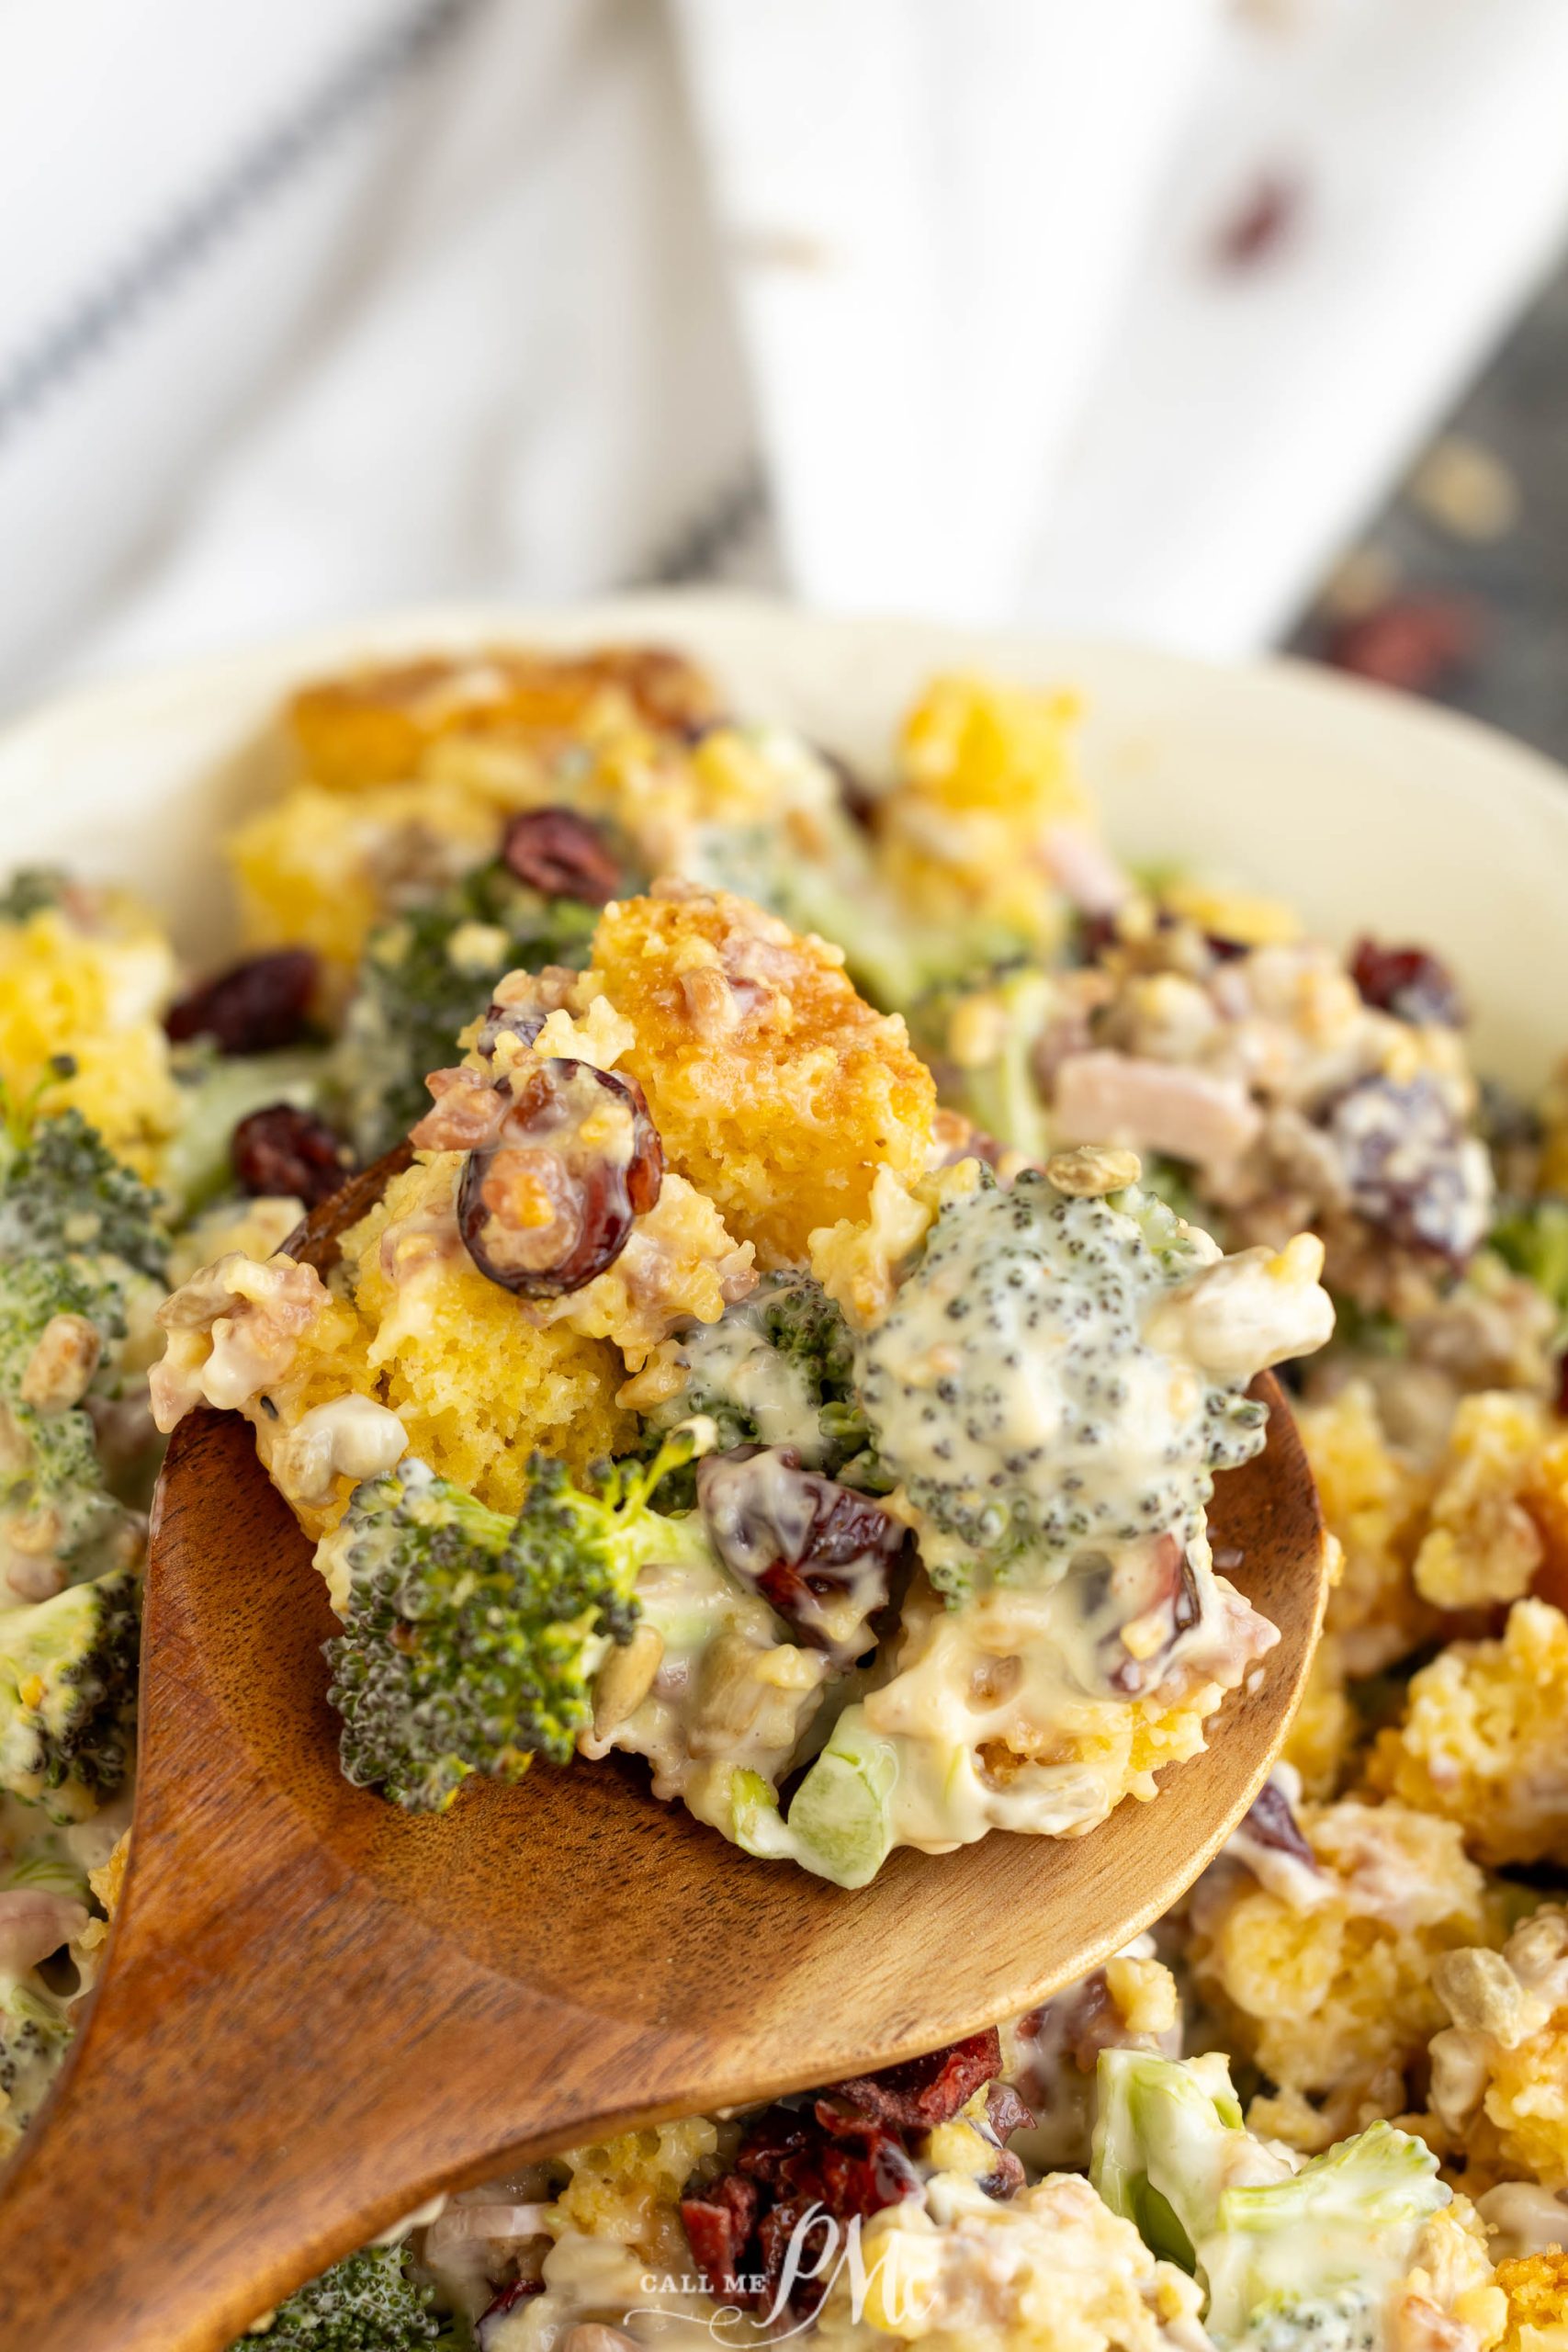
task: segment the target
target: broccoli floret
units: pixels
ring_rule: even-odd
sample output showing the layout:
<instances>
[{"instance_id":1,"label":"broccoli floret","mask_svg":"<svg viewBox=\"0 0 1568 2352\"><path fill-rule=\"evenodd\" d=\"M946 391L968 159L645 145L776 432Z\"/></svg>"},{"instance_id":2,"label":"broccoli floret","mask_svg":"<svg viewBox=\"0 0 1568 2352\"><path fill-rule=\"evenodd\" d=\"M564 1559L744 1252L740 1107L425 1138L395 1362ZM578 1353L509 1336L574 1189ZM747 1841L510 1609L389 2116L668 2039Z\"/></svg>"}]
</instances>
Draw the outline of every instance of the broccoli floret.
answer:
<instances>
[{"instance_id":1,"label":"broccoli floret","mask_svg":"<svg viewBox=\"0 0 1568 2352\"><path fill-rule=\"evenodd\" d=\"M73 1107L49 1117L33 1117L31 1105L19 1111L6 1104L0 1136L0 1260L39 1255L112 1258L152 1279L164 1279L167 1244L160 1221L158 1195L107 1150L97 1134Z\"/></svg>"},{"instance_id":2,"label":"broccoli floret","mask_svg":"<svg viewBox=\"0 0 1568 2352\"><path fill-rule=\"evenodd\" d=\"M137 1582L128 1571L116 1571L95 1581L73 1586L42 1601L0 1611L0 1788L64 1820L83 1817L124 1781L131 1751L139 1637Z\"/></svg>"},{"instance_id":3,"label":"broccoli floret","mask_svg":"<svg viewBox=\"0 0 1568 2352\"><path fill-rule=\"evenodd\" d=\"M1512 1270L1526 1276L1546 1295L1557 1311L1560 1333L1568 1326L1568 1200L1549 1195L1530 1202L1514 1202L1501 1213L1489 1236L1490 1246Z\"/></svg>"},{"instance_id":4,"label":"broccoli floret","mask_svg":"<svg viewBox=\"0 0 1568 2352\"><path fill-rule=\"evenodd\" d=\"M25 2131L41 2105L63 2059L73 2030L62 2002L35 1982L0 1976L0 2159L6 2152L10 2134Z\"/></svg>"},{"instance_id":5,"label":"broccoli floret","mask_svg":"<svg viewBox=\"0 0 1568 2352\"><path fill-rule=\"evenodd\" d=\"M1055 987L1049 975L1038 967L1015 962L971 973L928 994L911 1015L911 1034L939 1072L943 1100L987 1134L1033 1161L1044 1160L1051 1148L1047 1113L1033 1067L1034 1049L1050 1013Z\"/></svg>"},{"instance_id":6,"label":"broccoli floret","mask_svg":"<svg viewBox=\"0 0 1568 2352\"><path fill-rule=\"evenodd\" d=\"M885 1491L889 1483L879 1468L855 1389L853 1339L840 1309L814 1276L787 1269L764 1277L747 1299L730 1307L716 1324L694 1327L681 1341L689 1372L684 1387L647 1417L646 1426L656 1441L695 1415L713 1420L719 1452L748 1442L793 1447L804 1464L868 1490ZM690 1481L679 1489L683 1503L691 1498Z\"/></svg>"},{"instance_id":7,"label":"broccoli floret","mask_svg":"<svg viewBox=\"0 0 1568 2352\"><path fill-rule=\"evenodd\" d=\"M415 1811L444 1811L469 1772L515 1781L536 1754L564 1763L592 1716L591 1683L611 1644L628 1640L638 1612L632 1588L648 1562L708 1555L699 1524L655 1513L649 1498L668 1470L692 1459L692 1440L678 1438L650 1465L605 1470L595 1491L574 1485L563 1464L535 1456L523 1510L514 1518L492 1511L413 1459L356 1487L343 1523L317 1551L345 1630L325 1646L333 1675L329 1696L344 1719L341 1751L344 1777Z\"/></svg>"},{"instance_id":8,"label":"broccoli floret","mask_svg":"<svg viewBox=\"0 0 1568 2352\"><path fill-rule=\"evenodd\" d=\"M1171 1382L1168 1357L1147 1335L1162 1302L1179 1289L1185 1295L1220 1258L1214 1244L1134 1186L1102 1198L1059 1195L1042 1172L1030 1169L1005 1191L987 1177L946 1202L883 1321L857 1344L857 1386L882 1461L928 1523L920 1534L927 1573L946 1595L963 1597L979 1576L1021 1580L1053 1573L1080 1545L1132 1542L1172 1530L1188 1542L1201 1533L1214 1472L1247 1461L1265 1443L1265 1408L1243 1394L1244 1376ZM928 1369L937 1332L947 1363L933 1384Z\"/></svg>"},{"instance_id":9,"label":"broccoli floret","mask_svg":"<svg viewBox=\"0 0 1568 2352\"><path fill-rule=\"evenodd\" d=\"M0 1407L11 1439L0 1458L0 1592L17 1555L33 1567L51 1558L75 1581L129 1563L140 1548L141 1520L109 1491L85 1395L113 1396L123 1375L116 1362L133 1322L149 1319L164 1256L153 1193L112 1157L74 1110L46 1120L11 1114L0 1142ZM55 1368L48 1362L54 1339L62 1340Z\"/></svg>"},{"instance_id":10,"label":"broccoli floret","mask_svg":"<svg viewBox=\"0 0 1568 2352\"><path fill-rule=\"evenodd\" d=\"M585 965L599 910L573 899L549 899L520 883L499 860L480 867L431 901L373 931L367 943L334 1065L335 1081L350 1140L364 1161L378 1156L402 1138L428 1107L424 1076L453 1059L458 1032L484 1011L497 980L513 968Z\"/></svg>"},{"instance_id":11,"label":"broccoli floret","mask_svg":"<svg viewBox=\"0 0 1568 2352\"><path fill-rule=\"evenodd\" d=\"M1422 2142L1382 2121L1292 2171L1290 2162L1246 2132L1223 2062L1212 2057L1183 2064L1122 2049L1100 2053L1092 2178L1111 2210L1134 2222L1153 2251L1194 2270L1209 2294L1204 2324L1217 2346L1258 2352L1357 2352L1378 2342L1377 2316L1389 2287L1409 2269L1422 2226L1452 2195L1437 2177L1437 2160Z\"/></svg>"},{"instance_id":12,"label":"broccoli floret","mask_svg":"<svg viewBox=\"0 0 1568 2352\"><path fill-rule=\"evenodd\" d=\"M43 866L19 869L13 876L6 889L0 896L0 921L21 924L39 912L59 905L70 885L70 877L63 868Z\"/></svg>"},{"instance_id":13,"label":"broccoli floret","mask_svg":"<svg viewBox=\"0 0 1568 2352\"><path fill-rule=\"evenodd\" d=\"M265 2332L243 2337L231 2352L415 2352L415 2348L446 2346L456 2352L457 2336L444 2332L443 2324L430 2310L434 2291L410 2278L406 2248L370 2247L353 2254L299 2289L276 2309Z\"/></svg>"}]
</instances>

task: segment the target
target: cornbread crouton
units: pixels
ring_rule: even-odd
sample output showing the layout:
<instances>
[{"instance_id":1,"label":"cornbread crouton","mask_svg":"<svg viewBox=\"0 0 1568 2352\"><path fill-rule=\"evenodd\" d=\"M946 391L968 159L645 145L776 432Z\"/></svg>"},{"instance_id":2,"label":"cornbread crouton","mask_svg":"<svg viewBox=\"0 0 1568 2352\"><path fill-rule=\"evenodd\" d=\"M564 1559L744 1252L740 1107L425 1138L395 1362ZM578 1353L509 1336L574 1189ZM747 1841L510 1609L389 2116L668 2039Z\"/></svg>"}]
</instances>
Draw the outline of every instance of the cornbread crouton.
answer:
<instances>
[{"instance_id":1,"label":"cornbread crouton","mask_svg":"<svg viewBox=\"0 0 1568 2352\"><path fill-rule=\"evenodd\" d=\"M669 882L647 897L610 903L594 934L594 978L637 1033L618 1066L640 1080L668 1161L714 1201L733 1235L754 1243L762 1267L805 1262L813 1228L865 1215L878 1170L911 1178L925 1168L931 1152L935 1087L912 1050L901 1018L876 1013L860 998L843 971L841 953L812 936L801 937L747 900Z\"/></svg>"}]
</instances>

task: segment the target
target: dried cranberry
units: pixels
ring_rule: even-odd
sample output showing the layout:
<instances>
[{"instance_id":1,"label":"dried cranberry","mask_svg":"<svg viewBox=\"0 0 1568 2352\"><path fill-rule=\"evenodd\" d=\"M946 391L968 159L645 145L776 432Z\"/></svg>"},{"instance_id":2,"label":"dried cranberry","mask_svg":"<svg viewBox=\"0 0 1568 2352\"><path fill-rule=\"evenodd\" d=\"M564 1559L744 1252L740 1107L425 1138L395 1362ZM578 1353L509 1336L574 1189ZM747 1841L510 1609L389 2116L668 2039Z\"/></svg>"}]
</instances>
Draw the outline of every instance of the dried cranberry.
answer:
<instances>
[{"instance_id":1,"label":"dried cranberry","mask_svg":"<svg viewBox=\"0 0 1568 2352\"><path fill-rule=\"evenodd\" d=\"M808 1645L848 1658L868 1646L867 1622L888 1600L891 1569L910 1544L909 1531L872 1499L814 1471L802 1470L797 1450L747 1445L698 1464L697 1497L714 1545L731 1572L750 1582Z\"/></svg>"},{"instance_id":2,"label":"dried cranberry","mask_svg":"<svg viewBox=\"0 0 1568 2352\"><path fill-rule=\"evenodd\" d=\"M165 1015L165 1033L175 1043L209 1036L222 1056L255 1055L278 1050L297 1044L308 1030L310 1008L317 982L318 958L308 949L288 949L260 956L232 967L179 998Z\"/></svg>"},{"instance_id":3,"label":"dried cranberry","mask_svg":"<svg viewBox=\"0 0 1568 2352\"><path fill-rule=\"evenodd\" d=\"M1467 1015L1458 987L1447 967L1430 952L1416 946L1395 947L1381 945L1367 936L1358 942L1349 959L1349 973L1365 1003L1415 1024L1464 1026Z\"/></svg>"},{"instance_id":4,"label":"dried cranberry","mask_svg":"<svg viewBox=\"0 0 1568 2352\"><path fill-rule=\"evenodd\" d=\"M1235 211L1222 223L1213 243L1213 259L1228 271L1252 267L1277 250L1299 220L1304 196L1300 181L1275 169L1260 175Z\"/></svg>"},{"instance_id":5,"label":"dried cranberry","mask_svg":"<svg viewBox=\"0 0 1568 2352\"><path fill-rule=\"evenodd\" d=\"M1457 599L1438 595L1394 599L1371 612L1344 622L1329 633L1324 649L1328 662L1349 673L1409 693L1429 693L1440 685L1475 652L1482 629L1474 606Z\"/></svg>"},{"instance_id":6,"label":"dried cranberry","mask_svg":"<svg viewBox=\"0 0 1568 2352\"><path fill-rule=\"evenodd\" d=\"M499 1285L529 1297L552 1297L576 1290L607 1270L626 1246L635 1217L658 1203L662 1182L662 1149L638 1084L573 1058L546 1059L513 1078L513 1096L491 1143L469 1151L459 1187L458 1210L462 1236L478 1269Z\"/></svg>"},{"instance_id":7,"label":"dried cranberry","mask_svg":"<svg viewBox=\"0 0 1568 2352\"><path fill-rule=\"evenodd\" d=\"M795 2264L809 2266L819 2244L827 2251L829 2227L920 2194L920 2177L898 2134L841 2097L823 2096L807 2108L780 2105L769 2109L748 2124L733 2171L682 2205L694 2258L716 2294L731 2302L766 2306L773 2301L793 2245ZM789 2304L798 2315L808 2315L820 2300L825 2282L796 2275Z\"/></svg>"},{"instance_id":8,"label":"dried cranberry","mask_svg":"<svg viewBox=\"0 0 1568 2352\"><path fill-rule=\"evenodd\" d=\"M1317 1868L1315 1857L1298 1824L1288 1796L1276 1780L1270 1778L1264 1782L1235 1835L1287 1855L1314 1870Z\"/></svg>"},{"instance_id":9,"label":"dried cranberry","mask_svg":"<svg viewBox=\"0 0 1568 2352\"><path fill-rule=\"evenodd\" d=\"M615 896L621 884L620 872L599 830L588 820L566 807L549 807L519 814L509 823L502 844L502 860L519 881L547 897L570 899L590 906L603 905Z\"/></svg>"},{"instance_id":10,"label":"dried cranberry","mask_svg":"<svg viewBox=\"0 0 1568 2352\"><path fill-rule=\"evenodd\" d=\"M682 2199L681 2211L692 2254L713 2293L722 2301L731 2301L749 2297L754 2291L748 2287L744 2256L755 2227L761 2194L757 2182L739 2172L726 2175L700 2193Z\"/></svg>"},{"instance_id":11,"label":"dried cranberry","mask_svg":"<svg viewBox=\"0 0 1568 2352\"><path fill-rule=\"evenodd\" d=\"M1461 1263L1472 1254L1485 1230L1491 1182L1483 1148L1467 1138L1437 1083L1424 1073L1403 1084L1378 1074L1364 1079L1339 1097L1327 1115L1327 1132L1338 1153L1351 1205L1358 1214L1400 1246Z\"/></svg>"},{"instance_id":12,"label":"dried cranberry","mask_svg":"<svg viewBox=\"0 0 1568 2352\"><path fill-rule=\"evenodd\" d=\"M850 2079L836 2086L840 2096L883 2124L924 2132L948 2120L964 2106L977 2089L1000 2073L1001 2056L998 2032L994 2029L869 2075Z\"/></svg>"},{"instance_id":13,"label":"dried cranberry","mask_svg":"<svg viewBox=\"0 0 1568 2352\"><path fill-rule=\"evenodd\" d=\"M497 2324L545 2290L542 2279L521 2279L502 2290L481 2313L476 2324L476 2341L479 2352L487 2352L497 2336Z\"/></svg>"},{"instance_id":14,"label":"dried cranberry","mask_svg":"<svg viewBox=\"0 0 1568 2352\"><path fill-rule=\"evenodd\" d=\"M331 1196L346 1180L352 1162L336 1134L317 1115L282 1102L252 1112L235 1126L231 1144L231 1159L236 1182L247 1195L297 1196L311 1208Z\"/></svg>"}]
</instances>

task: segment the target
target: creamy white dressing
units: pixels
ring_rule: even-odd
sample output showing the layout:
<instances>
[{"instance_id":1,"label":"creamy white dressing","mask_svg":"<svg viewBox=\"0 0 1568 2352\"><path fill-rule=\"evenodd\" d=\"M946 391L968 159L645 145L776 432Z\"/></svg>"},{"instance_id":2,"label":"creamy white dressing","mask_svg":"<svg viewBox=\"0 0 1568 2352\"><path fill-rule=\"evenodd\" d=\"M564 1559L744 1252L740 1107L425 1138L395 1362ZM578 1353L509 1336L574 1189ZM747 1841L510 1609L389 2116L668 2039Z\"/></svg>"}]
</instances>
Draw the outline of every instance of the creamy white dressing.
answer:
<instances>
[{"instance_id":1,"label":"creamy white dressing","mask_svg":"<svg viewBox=\"0 0 1568 2352\"><path fill-rule=\"evenodd\" d=\"M689 1388L700 1397L711 1395L732 1400L754 1423L759 1442L765 1446L794 1449L807 1466L823 1458L818 1410L808 1379L798 1363L772 1345L749 1306L742 1306L713 1324L696 1328L682 1339L680 1351L690 1369Z\"/></svg>"}]
</instances>

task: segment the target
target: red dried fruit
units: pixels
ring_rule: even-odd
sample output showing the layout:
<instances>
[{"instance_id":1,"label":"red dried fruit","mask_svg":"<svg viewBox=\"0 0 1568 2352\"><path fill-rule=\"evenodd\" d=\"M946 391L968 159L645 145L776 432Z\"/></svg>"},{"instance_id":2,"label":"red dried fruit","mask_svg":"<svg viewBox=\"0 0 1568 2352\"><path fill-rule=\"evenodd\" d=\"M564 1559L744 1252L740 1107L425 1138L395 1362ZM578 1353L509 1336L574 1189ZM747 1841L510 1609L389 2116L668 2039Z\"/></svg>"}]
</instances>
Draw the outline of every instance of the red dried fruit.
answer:
<instances>
[{"instance_id":1,"label":"red dried fruit","mask_svg":"<svg viewBox=\"0 0 1568 2352\"><path fill-rule=\"evenodd\" d=\"M458 1190L458 1224L478 1270L502 1287L532 1298L558 1296L585 1285L615 1261L630 1235L635 1217L656 1205L662 1183L662 1149L638 1084L573 1058L546 1059L512 1078L513 1096L490 1143L469 1151Z\"/></svg>"},{"instance_id":2,"label":"red dried fruit","mask_svg":"<svg viewBox=\"0 0 1568 2352\"><path fill-rule=\"evenodd\" d=\"M237 1124L231 1141L231 1160L236 1182L248 1196L295 1196L311 1208L331 1196L345 1182L354 1163L335 1133L317 1115L283 1102L260 1108Z\"/></svg>"},{"instance_id":3,"label":"red dried fruit","mask_svg":"<svg viewBox=\"0 0 1568 2352\"><path fill-rule=\"evenodd\" d=\"M1273 169L1260 174L1237 208L1221 226L1212 243L1214 262L1230 271L1249 268L1277 250L1298 221L1303 203L1303 190L1300 181Z\"/></svg>"},{"instance_id":4,"label":"red dried fruit","mask_svg":"<svg viewBox=\"0 0 1568 2352\"><path fill-rule=\"evenodd\" d=\"M164 1031L174 1043L209 1037L222 1056L255 1055L282 1049L298 1043L308 1031L310 1010L317 981L318 958L307 949L288 949L251 958L222 972L178 999L165 1015Z\"/></svg>"},{"instance_id":5,"label":"red dried fruit","mask_svg":"<svg viewBox=\"0 0 1568 2352\"><path fill-rule=\"evenodd\" d=\"M1019 2092L1012 2085L998 2081L991 2084L987 2096L987 2118L990 2129L1000 2142L1005 2142L1020 2130L1032 2128L1035 2119L1031 2109Z\"/></svg>"},{"instance_id":6,"label":"red dried fruit","mask_svg":"<svg viewBox=\"0 0 1568 2352\"><path fill-rule=\"evenodd\" d=\"M1315 1871L1318 1867L1315 1857L1297 1822L1288 1796L1274 1779L1266 1780L1239 1826L1238 1835L1248 1838L1260 1846L1283 1853Z\"/></svg>"},{"instance_id":7,"label":"red dried fruit","mask_svg":"<svg viewBox=\"0 0 1568 2352\"><path fill-rule=\"evenodd\" d=\"M1159 1680L1175 1641L1197 1624L1201 1614L1201 1599L1184 1544L1168 1531L1155 1541L1142 1559L1143 1576L1138 1591L1126 1591L1124 1623L1145 1617L1156 1610L1169 1609L1168 1632L1158 1648L1137 1659L1128 1653L1117 1627L1101 1645L1111 1686L1123 1695L1134 1696L1150 1689ZM1131 1581L1132 1555L1122 1566L1122 1578Z\"/></svg>"},{"instance_id":8,"label":"red dried fruit","mask_svg":"<svg viewBox=\"0 0 1568 2352\"><path fill-rule=\"evenodd\" d=\"M872 1498L801 1465L796 1450L746 1445L702 1461L697 1467L697 1495L709 1534L727 1566L755 1588L810 1645L850 1657L867 1646L866 1622L888 1600L891 1571L911 1544L909 1531Z\"/></svg>"},{"instance_id":9,"label":"red dried fruit","mask_svg":"<svg viewBox=\"0 0 1568 2352\"><path fill-rule=\"evenodd\" d=\"M1001 2058L998 2032L994 2029L870 2075L849 2079L836 2086L839 2096L884 2124L925 2132L950 2120L982 2086L1000 2073Z\"/></svg>"},{"instance_id":10,"label":"red dried fruit","mask_svg":"<svg viewBox=\"0 0 1568 2352\"><path fill-rule=\"evenodd\" d=\"M1359 1082L1337 1099L1327 1118L1327 1131L1338 1152L1353 1209L1402 1247L1437 1254L1458 1265L1472 1256L1485 1228L1488 1203L1485 1167L1466 1147L1464 1133L1438 1086L1424 1074L1403 1085L1377 1074Z\"/></svg>"},{"instance_id":11,"label":"red dried fruit","mask_svg":"<svg viewBox=\"0 0 1568 2352\"><path fill-rule=\"evenodd\" d=\"M522 813L512 820L505 831L501 851L502 861L518 880L547 897L570 899L590 906L603 905L615 897L622 883L619 869L597 827L581 814L563 807L548 807Z\"/></svg>"},{"instance_id":12,"label":"red dried fruit","mask_svg":"<svg viewBox=\"0 0 1568 2352\"><path fill-rule=\"evenodd\" d=\"M479 2352L490 2352L491 2346L497 2340L499 2323L544 2290L543 2279L521 2279L502 2290L479 2316L476 2325L476 2340Z\"/></svg>"},{"instance_id":13,"label":"red dried fruit","mask_svg":"<svg viewBox=\"0 0 1568 2352\"><path fill-rule=\"evenodd\" d=\"M840 2224L920 2193L920 2177L898 2134L838 2096L823 2096L808 2109L776 2105L751 2120L740 2143L736 2170L684 2203L696 2208L686 2222L694 2256L714 2292L732 2302L765 2308L772 2303L794 2242L796 2266L808 2265L829 2221ZM789 2299L792 2311L807 2316L819 2301L825 2282L796 2276Z\"/></svg>"},{"instance_id":14,"label":"red dried fruit","mask_svg":"<svg viewBox=\"0 0 1568 2352\"><path fill-rule=\"evenodd\" d=\"M1359 939L1348 960L1349 974L1365 1003L1415 1024L1462 1027L1468 1016L1458 986L1445 964L1432 953L1417 946L1382 946L1369 937Z\"/></svg>"},{"instance_id":15,"label":"red dried fruit","mask_svg":"<svg viewBox=\"0 0 1568 2352\"><path fill-rule=\"evenodd\" d=\"M1452 597L1414 595L1392 600L1371 612L1343 622L1329 633L1324 649L1328 662L1349 673L1407 692L1430 694L1474 655L1483 628L1475 606Z\"/></svg>"}]
</instances>

